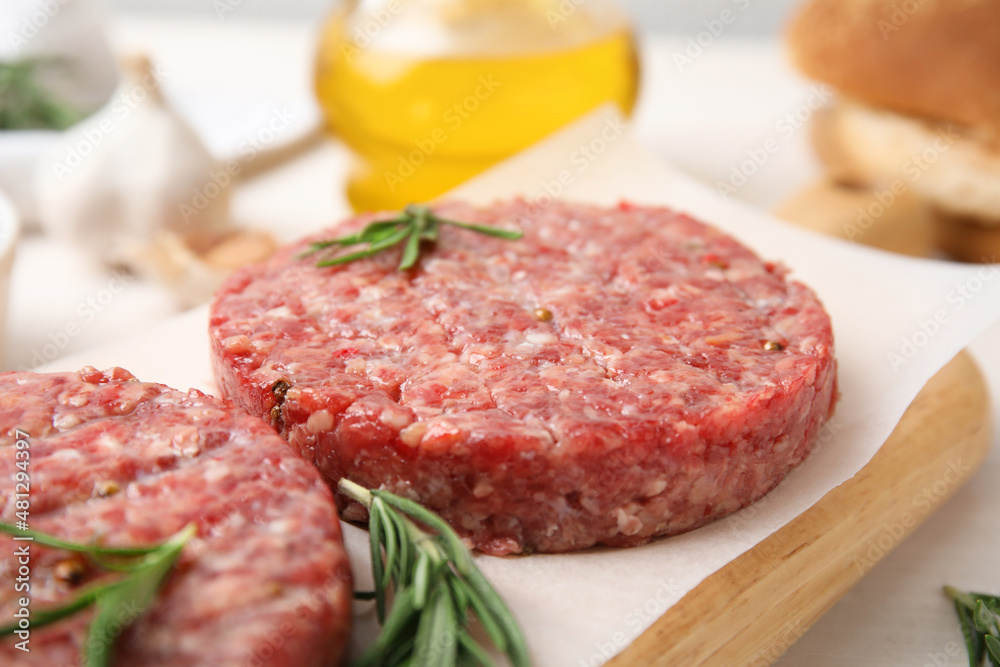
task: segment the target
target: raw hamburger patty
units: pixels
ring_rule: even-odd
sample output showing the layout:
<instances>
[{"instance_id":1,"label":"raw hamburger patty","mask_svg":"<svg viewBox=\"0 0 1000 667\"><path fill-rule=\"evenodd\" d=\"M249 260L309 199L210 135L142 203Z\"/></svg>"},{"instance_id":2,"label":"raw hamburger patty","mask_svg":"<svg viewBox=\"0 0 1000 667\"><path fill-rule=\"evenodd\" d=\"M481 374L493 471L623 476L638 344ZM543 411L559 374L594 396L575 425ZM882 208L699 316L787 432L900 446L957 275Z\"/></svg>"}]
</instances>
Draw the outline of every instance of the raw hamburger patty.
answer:
<instances>
[{"instance_id":1,"label":"raw hamburger patty","mask_svg":"<svg viewBox=\"0 0 1000 667\"><path fill-rule=\"evenodd\" d=\"M313 467L296 454L263 422L198 391L180 392L158 384L140 383L120 368L102 372L89 368L73 374L6 373L0 376L0 479L6 480L0 500L0 519L15 522L16 429L29 434L30 528L74 541L124 545L159 543L193 521L199 527L149 611L117 640L115 665L143 667L304 666L328 667L337 664L347 642L350 616L350 575L331 493ZM31 628L29 654L15 648L16 637L0 639L0 665L76 666L91 616L90 609L49 627ZM30 596L33 612L66 598L73 589L54 578L54 565L70 556L65 552L31 545ZM19 567L10 547L0 553L0 624L7 624L17 607L14 579Z\"/></svg>"},{"instance_id":2,"label":"raw hamburger patty","mask_svg":"<svg viewBox=\"0 0 1000 667\"><path fill-rule=\"evenodd\" d=\"M519 200L479 209L452 202L437 209L443 217L523 229L525 237L513 243L446 226L436 247L412 270L400 273L398 249L340 267L316 268L315 257L299 258L308 240L284 249L268 262L237 272L217 294L211 310L210 329L216 377L224 394L254 414L264 416L333 483L342 476L414 498L434 508L486 553L561 552L597 544L632 545L694 528L757 500L808 455L815 434L832 410L836 396L832 332L828 315L812 292L719 231L671 210L622 205L614 209L556 203L540 211ZM372 220L364 215L311 240L340 235Z\"/></svg>"}]
</instances>

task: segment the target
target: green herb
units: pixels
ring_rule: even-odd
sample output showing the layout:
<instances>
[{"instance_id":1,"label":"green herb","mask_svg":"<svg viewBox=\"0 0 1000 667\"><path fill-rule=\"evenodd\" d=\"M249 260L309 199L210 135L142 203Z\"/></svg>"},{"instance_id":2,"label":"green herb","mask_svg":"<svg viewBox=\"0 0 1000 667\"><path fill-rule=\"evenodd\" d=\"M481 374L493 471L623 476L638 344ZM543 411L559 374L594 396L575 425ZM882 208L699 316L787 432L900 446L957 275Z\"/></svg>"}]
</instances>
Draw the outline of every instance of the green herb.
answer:
<instances>
[{"instance_id":1,"label":"green herb","mask_svg":"<svg viewBox=\"0 0 1000 667\"><path fill-rule=\"evenodd\" d=\"M40 59L36 58L10 62L0 62L0 130L54 129L63 130L82 120L83 114L63 102L38 83L38 76L42 67L51 66L58 62L51 59Z\"/></svg>"},{"instance_id":2,"label":"green herb","mask_svg":"<svg viewBox=\"0 0 1000 667\"><path fill-rule=\"evenodd\" d=\"M943 590L954 603L968 651L970 667L982 667L986 662L993 667L1000 667L1000 597L971 592L963 592L946 585Z\"/></svg>"},{"instance_id":3,"label":"green herb","mask_svg":"<svg viewBox=\"0 0 1000 667\"><path fill-rule=\"evenodd\" d=\"M112 547L71 543L43 533L25 530L0 522L0 531L18 537L30 538L33 543L49 547L83 554L102 569L121 572L125 575L109 583L98 582L81 590L73 598L59 606L31 611L30 627L37 628L59 621L93 605L97 611L89 626L87 638L84 643L83 664L89 667L102 667L111 664L112 649L115 639L144 612L150 607L160 587L177 560L185 545L196 534L196 528L192 523L160 545L144 547ZM0 627L0 637L12 634L20 628L16 622Z\"/></svg>"},{"instance_id":4,"label":"green herb","mask_svg":"<svg viewBox=\"0 0 1000 667\"><path fill-rule=\"evenodd\" d=\"M346 479L340 479L339 490L368 509L374 590L377 614L382 630L376 640L355 663L353 667L412 665L417 666L492 665L489 655L470 635L470 612L474 613L497 649L506 654L514 667L525 667L531 664L524 638L510 610L475 565L469 551L446 522L419 504L384 491L366 489ZM386 614L387 594L390 584L394 591L393 605ZM415 522L427 527L432 533L424 531ZM357 597L368 598L363 592Z\"/></svg>"},{"instance_id":5,"label":"green herb","mask_svg":"<svg viewBox=\"0 0 1000 667\"><path fill-rule=\"evenodd\" d=\"M522 232L440 218L428 206L409 205L395 218L372 222L358 233L331 240L315 242L302 256L307 256L334 248L341 248L361 244L368 244L367 249L320 259L316 265L321 267L344 264L374 255L387 249L405 242L398 270L406 270L413 267L418 260L421 246L424 242L432 243L438 241L440 225L449 225L508 240L516 240L522 237Z\"/></svg>"}]
</instances>

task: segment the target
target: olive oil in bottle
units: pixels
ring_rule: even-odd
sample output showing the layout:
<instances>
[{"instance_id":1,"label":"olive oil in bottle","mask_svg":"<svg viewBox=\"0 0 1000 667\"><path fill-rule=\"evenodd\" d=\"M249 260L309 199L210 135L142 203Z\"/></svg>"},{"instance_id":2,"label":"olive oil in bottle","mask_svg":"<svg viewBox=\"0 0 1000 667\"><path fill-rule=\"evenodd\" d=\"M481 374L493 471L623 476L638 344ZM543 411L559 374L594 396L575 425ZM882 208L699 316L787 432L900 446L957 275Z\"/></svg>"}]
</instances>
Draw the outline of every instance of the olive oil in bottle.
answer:
<instances>
[{"instance_id":1,"label":"olive oil in bottle","mask_svg":"<svg viewBox=\"0 0 1000 667\"><path fill-rule=\"evenodd\" d=\"M358 210L398 208L408 203L429 200L605 103L615 102L626 115L631 112L637 94L638 64L632 33L624 16L607 0L412 0L354 1L334 14L324 29L316 72L317 92L327 127L350 147L355 157L347 188L349 201Z\"/></svg>"}]
</instances>

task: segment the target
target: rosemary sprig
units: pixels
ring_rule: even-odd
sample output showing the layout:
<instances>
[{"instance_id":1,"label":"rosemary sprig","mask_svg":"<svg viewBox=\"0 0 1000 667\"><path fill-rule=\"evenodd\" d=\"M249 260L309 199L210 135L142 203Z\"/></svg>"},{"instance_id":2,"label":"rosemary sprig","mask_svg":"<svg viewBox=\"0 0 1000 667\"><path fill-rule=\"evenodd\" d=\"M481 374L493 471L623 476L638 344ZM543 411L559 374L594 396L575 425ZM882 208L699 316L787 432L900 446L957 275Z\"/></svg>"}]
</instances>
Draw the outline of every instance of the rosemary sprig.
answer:
<instances>
[{"instance_id":1,"label":"rosemary sprig","mask_svg":"<svg viewBox=\"0 0 1000 667\"><path fill-rule=\"evenodd\" d=\"M33 58L10 62L0 62L0 130L54 129L63 130L82 120L84 114L61 101L39 84L37 80L39 71L42 67L58 63L58 60Z\"/></svg>"},{"instance_id":2,"label":"rosemary sprig","mask_svg":"<svg viewBox=\"0 0 1000 667\"><path fill-rule=\"evenodd\" d=\"M490 658L469 632L470 612L474 613L497 649L506 654L514 667L528 667L531 663L523 635L508 607L475 565L469 551L446 522L419 504L384 491L367 489L346 479L340 479L339 490L369 510L369 529L377 615L383 629L375 641L352 667L412 665L416 667L449 667L457 665L492 665ZM391 609L386 613L387 595L390 585L395 593ZM426 533L417 523L434 531Z\"/></svg>"},{"instance_id":3,"label":"rosemary sprig","mask_svg":"<svg viewBox=\"0 0 1000 667\"><path fill-rule=\"evenodd\" d=\"M420 205L409 205L395 218L371 222L360 232L336 239L314 242L302 256L307 256L334 248L340 248L367 243L367 249L329 257L327 252L316 264L321 267L344 264L371 256L404 242L405 244L398 269L405 270L412 268L418 262L421 245L425 242L432 243L438 241L441 225L449 225L508 240L518 240L523 232L441 218L434 214L429 207Z\"/></svg>"},{"instance_id":4,"label":"rosemary sprig","mask_svg":"<svg viewBox=\"0 0 1000 667\"><path fill-rule=\"evenodd\" d=\"M151 606L160 587L177 560L185 545L196 534L196 526L192 523L160 545L124 548L77 544L35 531L25 530L0 522L0 531L18 537L30 537L35 544L82 554L102 569L121 572L126 575L109 583L98 583L84 588L62 605L31 611L30 627L37 628L57 622L93 605L97 610L89 626L87 638L84 642L83 663L87 667L103 667L111 664L114 640L144 612ZM15 622L0 627L0 637L11 635L21 627Z\"/></svg>"},{"instance_id":5,"label":"rosemary sprig","mask_svg":"<svg viewBox=\"0 0 1000 667\"><path fill-rule=\"evenodd\" d=\"M1000 597L971 592L962 592L950 586L944 586L944 592L954 602L968 651L970 667L982 667L987 659L992 667L1000 667Z\"/></svg>"}]
</instances>

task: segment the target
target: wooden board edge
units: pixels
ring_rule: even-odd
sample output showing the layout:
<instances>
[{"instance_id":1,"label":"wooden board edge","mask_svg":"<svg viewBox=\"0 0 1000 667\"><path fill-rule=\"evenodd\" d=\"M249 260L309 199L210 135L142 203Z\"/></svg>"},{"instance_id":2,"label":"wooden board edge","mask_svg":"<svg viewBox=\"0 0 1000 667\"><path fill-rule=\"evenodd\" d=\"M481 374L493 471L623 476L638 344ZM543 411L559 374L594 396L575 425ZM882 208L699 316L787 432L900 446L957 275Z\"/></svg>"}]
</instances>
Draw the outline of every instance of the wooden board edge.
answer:
<instances>
[{"instance_id":1,"label":"wooden board edge","mask_svg":"<svg viewBox=\"0 0 1000 667\"><path fill-rule=\"evenodd\" d=\"M989 399L984 380L971 357L962 351L927 383L872 461L853 478L830 492L809 510L703 582L669 610L620 654L606 664L612 667L698 665L729 667L736 665L762 666L772 664L826 611L972 476L987 457L992 442Z\"/></svg>"}]
</instances>

